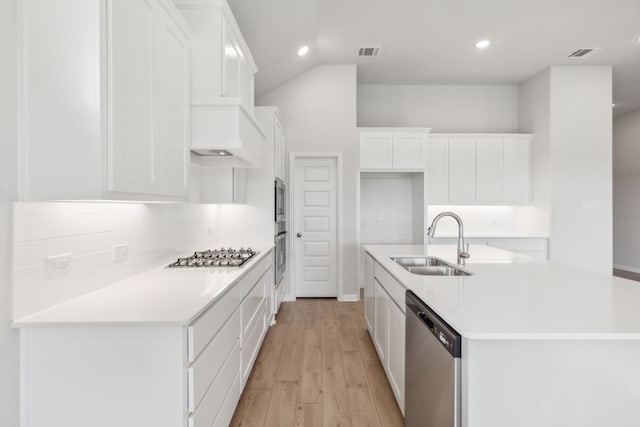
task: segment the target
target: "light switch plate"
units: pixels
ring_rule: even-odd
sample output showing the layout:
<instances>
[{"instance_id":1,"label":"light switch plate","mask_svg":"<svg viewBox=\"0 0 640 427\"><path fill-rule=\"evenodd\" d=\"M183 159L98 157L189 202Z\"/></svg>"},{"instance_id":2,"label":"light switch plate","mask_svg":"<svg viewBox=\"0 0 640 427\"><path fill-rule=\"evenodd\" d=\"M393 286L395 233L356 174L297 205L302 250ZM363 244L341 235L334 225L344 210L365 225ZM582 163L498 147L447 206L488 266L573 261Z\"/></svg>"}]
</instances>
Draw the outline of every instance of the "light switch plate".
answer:
<instances>
[{"instance_id":1,"label":"light switch plate","mask_svg":"<svg viewBox=\"0 0 640 427\"><path fill-rule=\"evenodd\" d=\"M55 277L67 274L71 272L71 267L72 253L67 253L54 256L46 257L46 269L48 277Z\"/></svg>"},{"instance_id":2,"label":"light switch plate","mask_svg":"<svg viewBox=\"0 0 640 427\"><path fill-rule=\"evenodd\" d=\"M118 245L114 245L113 248L113 261L114 263L118 263L127 261L128 257L128 251L129 245L127 244L120 244Z\"/></svg>"}]
</instances>

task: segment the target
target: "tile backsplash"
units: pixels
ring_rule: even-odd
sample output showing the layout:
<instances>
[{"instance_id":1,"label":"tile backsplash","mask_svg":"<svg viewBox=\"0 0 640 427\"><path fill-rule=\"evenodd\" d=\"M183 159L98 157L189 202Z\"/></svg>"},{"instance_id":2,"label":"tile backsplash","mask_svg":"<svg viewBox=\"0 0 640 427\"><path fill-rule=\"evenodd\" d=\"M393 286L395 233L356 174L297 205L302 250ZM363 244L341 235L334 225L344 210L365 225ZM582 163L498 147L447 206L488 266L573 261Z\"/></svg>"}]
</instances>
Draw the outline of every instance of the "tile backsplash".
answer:
<instances>
[{"instance_id":1,"label":"tile backsplash","mask_svg":"<svg viewBox=\"0 0 640 427\"><path fill-rule=\"evenodd\" d=\"M13 249L13 318L18 319L80 296L146 270L179 255L187 254L197 249L212 247L218 245L218 205L111 203L62 203L54 202L42 203L16 202L14 206Z\"/></svg>"}]
</instances>

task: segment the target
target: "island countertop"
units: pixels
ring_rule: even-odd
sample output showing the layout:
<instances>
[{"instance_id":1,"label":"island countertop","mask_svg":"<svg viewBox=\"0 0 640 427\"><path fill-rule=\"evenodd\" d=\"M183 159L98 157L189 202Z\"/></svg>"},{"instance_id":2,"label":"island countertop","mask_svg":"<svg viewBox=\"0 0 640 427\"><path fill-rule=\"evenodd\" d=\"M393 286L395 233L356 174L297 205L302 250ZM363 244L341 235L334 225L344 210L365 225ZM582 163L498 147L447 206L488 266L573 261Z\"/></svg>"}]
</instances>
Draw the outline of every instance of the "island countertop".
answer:
<instances>
[{"instance_id":1,"label":"island countertop","mask_svg":"<svg viewBox=\"0 0 640 427\"><path fill-rule=\"evenodd\" d=\"M12 326L17 327L55 326L66 325L78 326L97 325L145 325L174 324L187 325L212 305L272 251L273 246L262 245L253 247L260 252L241 267L195 268L165 268L174 258L168 260L157 267L82 296L29 316L14 321Z\"/></svg>"},{"instance_id":2,"label":"island countertop","mask_svg":"<svg viewBox=\"0 0 640 427\"><path fill-rule=\"evenodd\" d=\"M551 262L536 260L527 256L481 245L471 245L465 269L474 274L470 276L423 276L410 273L389 258L393 256L434 256L456 264L456 245L422 245L365 245L364 249L385 269L407 289L412 291L464 337L470 339L559 339L640 340L640 283Z\"/></svg>"}]
</instances>

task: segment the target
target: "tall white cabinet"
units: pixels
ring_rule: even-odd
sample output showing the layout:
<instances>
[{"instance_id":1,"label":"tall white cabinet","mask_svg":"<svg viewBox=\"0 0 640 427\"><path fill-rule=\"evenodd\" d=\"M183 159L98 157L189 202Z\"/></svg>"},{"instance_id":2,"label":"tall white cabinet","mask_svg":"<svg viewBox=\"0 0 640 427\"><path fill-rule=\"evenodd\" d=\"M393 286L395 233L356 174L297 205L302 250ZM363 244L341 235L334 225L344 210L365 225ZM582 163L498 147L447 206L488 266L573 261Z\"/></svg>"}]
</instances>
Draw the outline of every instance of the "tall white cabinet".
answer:
<instances>
[{"instance_id":1,"label":"tall white cabinet","mask_svg":"<svg viewBox=\"0 0 640 427\"><path fill-rule=\"evenodd\" d=\"M63 4L42 0L19 1L20 31L19 53L23 67L20 76L20 199L27 200L135 199L140 200L185 200L188 192L189 160L189 43L192 32L169 0L67 0Z\"/></svg>"}]
</instances>

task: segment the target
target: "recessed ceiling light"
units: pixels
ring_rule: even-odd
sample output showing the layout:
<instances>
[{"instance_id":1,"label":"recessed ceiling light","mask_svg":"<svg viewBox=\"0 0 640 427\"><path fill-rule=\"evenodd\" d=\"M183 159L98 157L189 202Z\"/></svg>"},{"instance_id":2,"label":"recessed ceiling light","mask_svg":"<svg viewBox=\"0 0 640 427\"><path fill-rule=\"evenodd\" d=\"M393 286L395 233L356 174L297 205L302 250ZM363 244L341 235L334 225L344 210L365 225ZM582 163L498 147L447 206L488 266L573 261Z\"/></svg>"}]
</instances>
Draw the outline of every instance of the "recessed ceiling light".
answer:
<instances>
[{"instance_id":1,"label":"recessed ceiling light","mask_svg":"<svg viewBox=\"0 0 640 427\"><path fill-rule=\"evenodd\" d=\"M302 56L306 55L309 51L309 46L305 45L305 46L300 47L297 52L297 54L298 56Z\"/></svg>"},{"instance_id":2,"label":"recessed ceiling light","mask_svg":"<svg viewBox=\"0 0 640 427\"><path fill-rule=\"evenodd\" d=\"M480 49L483 49L487 47L491 44L491 41L489 40L481 40L476 43L475 46Z\"/></svg>"},{"instance_id":3,"label":"recessed ceiling light","mask_svg":"<svg viewBox=\"0 0 640 427\"><path fill-rule=\"evenodd\" d=\"M611 106L614 107L617 105L614 103L612 103Z\"/></svg>"}]
</instances>

